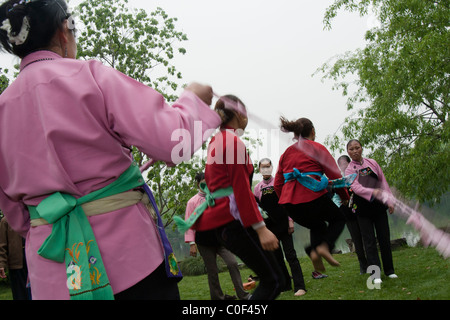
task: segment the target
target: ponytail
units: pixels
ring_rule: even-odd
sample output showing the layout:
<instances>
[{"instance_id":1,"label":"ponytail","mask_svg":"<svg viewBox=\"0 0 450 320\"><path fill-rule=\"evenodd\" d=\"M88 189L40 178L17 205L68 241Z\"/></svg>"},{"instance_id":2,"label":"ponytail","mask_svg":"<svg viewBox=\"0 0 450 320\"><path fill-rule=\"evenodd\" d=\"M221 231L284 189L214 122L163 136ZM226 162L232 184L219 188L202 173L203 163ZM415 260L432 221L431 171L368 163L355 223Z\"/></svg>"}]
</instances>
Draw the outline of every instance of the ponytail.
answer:
<instances>
[{"instance_id":1,"label":"ponytail","mask_svg":"<svg viewBox=\"0 0 450 320\"><path fill-rule=\"evenodd\" d=\"M232 120L235 116L235 111L232 110L228 108L226 108L225 103L222 99L219 99L216 103L214 110L218 113L222 120L221 126L225 125L226 124ZM228 99L240 104L245 108L245 106L241 100L235 96L233 95L225 95L224 98Z\"/></svg>"},{"instance_id":2,"label":"ponytail","mask_svg":"<svg viewBox=\"0 0 450 320\"><path fill-rule=\"evenodd\" d=\"M305 118L301 118L294 121L290 121L285 118L286 117L281 116L280 119L281 124L280 127L282 131L287 132L293 132L296 138L302 137L305 138L309 136L314 128L313 124L309 119Z\"/></svg>"}]
</instances>

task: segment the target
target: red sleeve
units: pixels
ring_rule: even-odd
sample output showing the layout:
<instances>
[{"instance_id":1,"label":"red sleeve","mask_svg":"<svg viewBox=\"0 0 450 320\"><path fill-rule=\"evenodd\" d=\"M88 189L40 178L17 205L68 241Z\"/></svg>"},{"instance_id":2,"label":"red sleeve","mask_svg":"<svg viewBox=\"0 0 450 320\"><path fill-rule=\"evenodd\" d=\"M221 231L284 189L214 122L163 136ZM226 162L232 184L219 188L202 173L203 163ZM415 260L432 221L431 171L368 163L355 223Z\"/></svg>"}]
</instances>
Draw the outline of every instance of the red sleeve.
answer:
<instances>
[{"instance_id":1,"label":"red sleeve","mask_svg":"<svg viewBox=\"0 0 450 320\"><path fill-rule=\"evenodd\" d=\"M328 150L321 144L317 144L320 149L319 157L320 155L320 162L323 168L325 174L330 180L337 179L342 177L340 170L336 163L336 162ZM342 201L350 199L346 188L337 188L336 190Z\"/></svg>"},{"instance_id":2,"label":"red sleeve","mask_svg":"<svg viewBox=\"0 0 450 320\"><path fill-rule=\"evenodd\" d=\"M244 143L236 136L233 140L234 140L233 146L230 146L227 140L227 147L234 147L234 163L227 163L226 165L228 174L235 197L237 207L239 211L242 223L245 228L249 227L254 224L263 221L263 219L258 209L256 201L251 189L249 178L249 164L251 165Z\"/></svg>"},{"instance_id":3,"label":"red sleeve","mask_svg":"<svg viewBox=\"0 0 450 320\"><path fill-rule=\"evenodd\" d=\"M282 189L284 185L284 179L282 167L282 162L284 155L284 153L280 158L277 171L275 177L274 184L274 188L276 193L279 199L281 197Z\"/></svg>"}]
</instances>

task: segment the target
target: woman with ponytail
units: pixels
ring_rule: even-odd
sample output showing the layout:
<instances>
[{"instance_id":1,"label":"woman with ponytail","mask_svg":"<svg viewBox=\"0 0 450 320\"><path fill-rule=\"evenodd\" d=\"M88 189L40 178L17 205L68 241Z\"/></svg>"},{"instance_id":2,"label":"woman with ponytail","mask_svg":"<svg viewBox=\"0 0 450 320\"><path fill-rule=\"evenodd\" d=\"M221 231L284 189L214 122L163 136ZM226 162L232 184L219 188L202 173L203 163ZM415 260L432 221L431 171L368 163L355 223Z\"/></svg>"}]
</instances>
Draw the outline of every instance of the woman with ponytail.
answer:
<instances>
[{"instance_id":1,"label":"woman with ponytail","mask_svg":"<svg viewBox=\"0 0 450 320\"><path fill-rule=\"evenodd\" d=\"M305 249L312 261L315 269L312 277L319 278L323 275L319 274L325 270L322 261L322 257L333 266L339 266L339 262L334 259L331 253L337 239L345 226L345 219L338 209L327 195L326 187L329 179L338 179L342 177L339 169L333 157L325 147L315 141L315 129L312 122L306 118L301 118L295 121L289 121L281 116L281 131L294 133L294 139L298 141L287 149L280 158L274 184L275 190L279 198L279 202L286 208L290 217L298 224L310 229L311 245ZM348 201L349 197L346 188L336 189L343 202Z\"/></svg>"},{"instance_id":2,"label":"woman with ponytail","mask_svg":"<svg viewBox=\"0 0 450 320\"><path fill-rule=\"evenodd\" d=\"M254 168L244 143L239 137L243 134L248 122L245 107L240 99L232 95L226 95L217 101L215 109L222 119L220 130L212 139L208 147L207 160L205 171L205 180L206 184L200 187L206 194L207 201L204 209L197 208L191 216L183 231L190 227L200 232L211 230L215 235L218 242L241 259L245 264L257 274L260 279L259 284L251 296L251 300L271 300L276 298L284 287L286 280L280 270L272 251L276 250L279 246L277 238L266 226L259 210L251 189ZM233 110L227 104L239 106Z\"/></svg>"},{"instance_id":3,"label":"woman with ponytail","mask_svg":"<svg viewBox=\"0 0 450 320\"><path fill-rule=\"evenodd\" d=\"M26 238L26 252L30 282L33 299L57 300L74 299L179 299L177 283L181 276L151 193L132 157L131 146L135 146L152 159L172 163L172 150L178 142L171 139L174 130L186 130L194 137L194 123L201 120L204 131L220 126L220 117L209 106L212 100L212 88L195 83L188 86L173 106L168 105L160 93L97 61L76 60L77 50L74 33L75 23L64 0L7 0L0 7L0 42L3 50L21 58L18 78L0 95L0 207L13 229ZM201 145L201 141L192 141L192 146Z\"/></svg>"}]
</instances>

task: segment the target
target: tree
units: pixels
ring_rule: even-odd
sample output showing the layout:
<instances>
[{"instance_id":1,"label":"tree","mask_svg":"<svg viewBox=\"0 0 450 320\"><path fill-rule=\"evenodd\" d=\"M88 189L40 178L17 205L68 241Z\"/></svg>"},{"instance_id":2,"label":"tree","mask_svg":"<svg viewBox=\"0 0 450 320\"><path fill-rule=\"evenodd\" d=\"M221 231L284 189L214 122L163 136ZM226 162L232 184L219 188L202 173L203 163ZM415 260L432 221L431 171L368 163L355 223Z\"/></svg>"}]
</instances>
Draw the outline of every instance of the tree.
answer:
<instances>
[{"instance_id":1,"label":"tree","mask_svg":"<svg viewBox=\"0 0 450 320\"><path fill-rule=\"evenodd\" d=\"M168 101L174 101L177 97L173 92L178 88L178 82L183 77L170 62L173 58L176 51L181 54L186 54L186 49L174 46L188 38L185 34L175 29L176 18L170 18L163 9L159 8L149 14L143 9L131 9L128 4L128 0L113 0L109 1L97 0L89 0L81 3L77 8L80 18L84 25L78 38L78 58L90 59L95 58L140 82L150 86L162 93Z\"/></svg>"},{"instance_id":2,"label":"tree","mask_svg":"<svg viewBox=\"0 0 450 320\"><path fill-rule=\"evenodd\" d=\"M10 80L8 77L9 70L8 69L4 69L0 68L0 94L9 86Z\"/></svg>"},{"instance_id":3,"label":"tree","mask_svg":"<svg viewBox=\"0 0 450 320\"><path fill-rule=\"evenodd\" d=\"M450 157L449 139L450 129L448 122L449 106L450 44L450 6L448 0L337 0L325 11L324 26L330 30L332 21L340 9L358 13L362 16L372 13L378 18L380 24L365 33L366 47L340 56L323 65L317 72L323 72L323 78L335 80L335 89L342 90L343 96L348 96L347 108L355 112L347 118L341 130L343 137L327 137L327 144L335 151L343 151L347 140L358 137L366 150L372 150L370 156L376 159L384 169L387 178L403 195L415 198L420 201L439 202L440 197L448 191L450 177L448 165Z\"/></svg>"}]
</instances>

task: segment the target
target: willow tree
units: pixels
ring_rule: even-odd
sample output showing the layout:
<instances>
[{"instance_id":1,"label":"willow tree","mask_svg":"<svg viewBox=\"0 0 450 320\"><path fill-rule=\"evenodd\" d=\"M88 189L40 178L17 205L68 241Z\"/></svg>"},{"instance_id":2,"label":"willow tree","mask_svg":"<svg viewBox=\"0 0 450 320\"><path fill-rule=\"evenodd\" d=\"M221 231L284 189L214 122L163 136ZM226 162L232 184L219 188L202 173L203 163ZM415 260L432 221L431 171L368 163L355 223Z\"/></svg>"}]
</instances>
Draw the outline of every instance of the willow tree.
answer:
<instances>
[{"instance_id":1,"label":"willow tree","mask_svg":"<svg viewBox=\"0 0 450 320\"><path fill-rule=\"evenodd\" d=\"M323 78L333 80L335 84L334 88L342 91L343 95L348 96L347 107L353 114L347 118L341 129L342 136L328 137L327 142L334 151L344 152L346 142L352 138L358 138L366 149L372 151L367 155L376 159L383 166L387 180L406 196L433 204L439 202L440 197L448 191L450 179L450 171L448 165L450 157L450 128L448 123L450 78L450 6L448 0L336 0L326 11L324 19L325 28L331 29L333 18L342 10L357 12L362 16L373 15L377 17L379 24L365 33L366 46L353 52L348 52L332 59L317 71L323 73Z\"/></svg>"}]
</instances>

